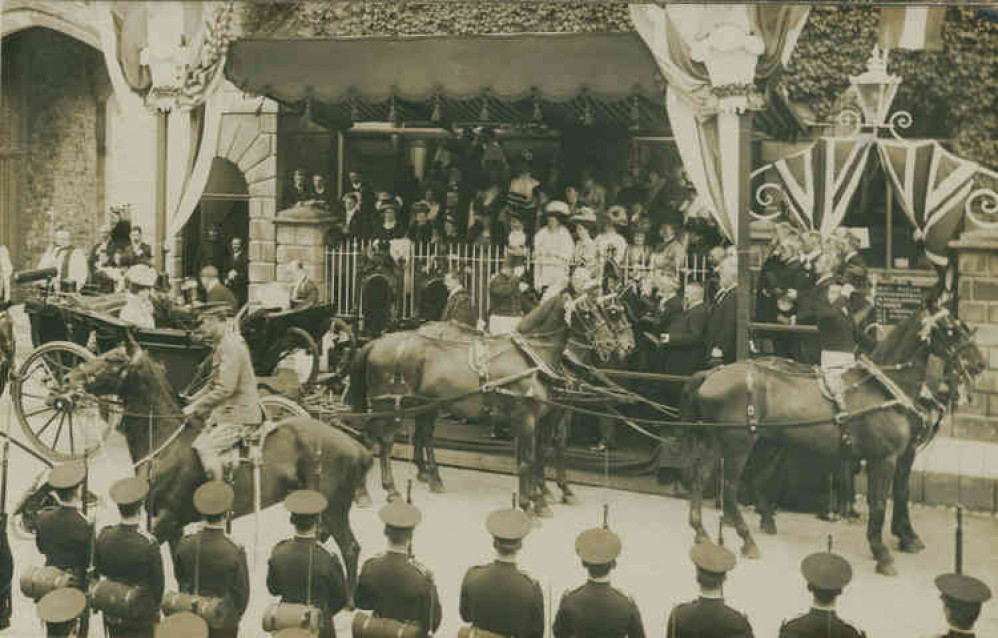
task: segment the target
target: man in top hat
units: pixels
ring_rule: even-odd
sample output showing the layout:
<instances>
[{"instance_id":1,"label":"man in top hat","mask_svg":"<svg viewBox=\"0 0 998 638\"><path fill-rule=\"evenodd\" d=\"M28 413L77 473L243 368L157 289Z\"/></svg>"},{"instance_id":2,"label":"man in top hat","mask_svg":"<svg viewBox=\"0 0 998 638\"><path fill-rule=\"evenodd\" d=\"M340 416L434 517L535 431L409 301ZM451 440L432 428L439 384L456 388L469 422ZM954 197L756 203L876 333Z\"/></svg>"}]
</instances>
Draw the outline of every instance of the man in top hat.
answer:
<instances>
[{"instance_id":1,"label":"man in top hat","mask_svg":"<svg viewBox=\"0 0 998 638\"><path fill-rule=\"evenodd\" d=\"M237 309L237 301L235 296L232 291L223 284L219 279L218 269L213 266L209 265L202 268L200 272L200 276L201 282L206 294L205 301L210 304L228 304L231 308L233 312Z\"/></svg>"},{"instance_id":2,"label":"man in top hat","mask_svg":"<svg viewBox=\"0 0 998 638\"><path fill-rule=\"evenodd\" d=\"M522 545L522 540L530 530L530 521L526 514L518 509L506 509L493 512L487 517L486 528L493 537L493 545L496 551L496 559L491 563L470 568L463 579L460 600L460 612L463 620L472 624L477 628L505 636L514 636L518 638L542 638L545 629L543 593L538 582L517 568L516 556Z\"/></svg>"},{"instance_id":3,"label":"man in top hat","mask_svg":"<svg viewBox=\"0 0 998 638\"><path fill-rule=\"evenodd\" d=\"M72 588L62 588L50 592L39 601L37 609L39 617L46 625L46 636L50 638L74 638L87 635L83 615L85 611L87 602L84 594L79 590Z\"/></svg>"},{"instance_id":4,"label":"man in top hat","mask_svg":"<svg viewBox=\"0 0 998 638\"><path fill-rule=\"evenodd\" d=\"M256 432L263 419L260 407L255 374L249 350L241 334L229 325L228 316L232 311L227 307L223 307L214 312L203 314L200 329L213 343L211 381L190 400L183 410L184 415L204 421L210 417L217 429L210 437L206 434L194 442L206 471L216 479L222 478L222 469L218 454L242 440L245 434Z\"/></svg>"},{"instance_id":5,"label":"man in top hat","mask_svg":"<svg viewBox=\"0 0 998 638\"><path fill-rule=\"evenodd\" d=\"M119 319L142 328L155 328L154 308L151 299L151 293L158 280L158 273L151 267L144 264L137 264L130 267L125 274L127 288L125 304L119 312Z\"/></svg>"},{"instance_id":6,"label":"man in top hat","mask_svg":"<svg viewBox=\"0 0 998 638\"><path fill-rule=\"evenodd\" d=\"M110 638L152 638L153 628L159 618L159 605L164 591L164 575L159 543L152 535L142 530L140 523L144 502L149 492L148 481L137 477L118 480L110 490L111 499L116 503L121 519L119 525L104 527L95 544L95 567L98 574L103 578L130 586L141 588L142 598L133 603L143 607L146 612L141 619L110 618L105 612L104 619Z\"/></svg>"},{"instance_id":7,"label":"man in top hat","mask_svg":"<svg viewBox=\"0 0 998 638\"><path fill-rule=\"evenodd\" d=\"M73 245L69 231L61 228L54 233L54 244L40 259L38 268L56 268L56 275L53 282L57 290L64 292L74 292L82 289L88 278L88 272L87 258L83 251Z\"/></svg>"},{"instance_id":8,"label":"man in top hat","mask_svg":"<svg viewBox=\"0 0 998 638\"><path fill-rule=\"evenodd\" d=\"M470 294L461 282L462 276L458 270L449 270L444 277L444 284L448 291L448 299L441 318L443 322L452 321L475 328L477 324L478 317Z\"/></svg>"},{"instance_id":9,"label":"man in top hat","mask_svg":"<svg viewBox=\"0 0 998 638\"><path fill-rule=\"evenodd\" d=\"M86 473L86 467L81 462L70 462L54 468L49 475L48 484L53 488L56 504L45 508L39 513L36 528L36 544L39 551L46 559L45 564L73 574L81 588L90 563L93 526L81 512L81 489Z\"/></svg>"},{"instance_id":10,"label":"man in top hat","mask_svg":"<svg viewBox=\"0 0 998 638\"><path fill-rule=\"evenodd\" d=\"M697 600L677 605L670 614L667 629L667 638L680 638L686 636L737 636L743 638L752 638L753 634L752 629L746 616L725 604L723 597L723 584L729 571L735 567L736 559L732 552L707 540L695 545L689 554L696 567L696 578L702 594Z\"/></svg>"},{"instance_id":11,"label":"man in top hat","mask_svg":"<svg viewBox=\"0 0 998 638\"><path fill-rule=\"evenodd\" d=\"M949 630L943 634L938 634L933 638L974 638L975 634L973 628L980 614L983 603L991 599L992 593L989 587L979 579L961 574L950 573L938 576L935 580L935 584L940 591Z\"/></svg>"},{"instance_id":12,"label":"man in top hat","mask_svg":"<svg viewBox=\"0 0 998 638\"><path fill-rule=\"evenodd\" d=\"M166 618L155 627L154 638L209 638L208 626L205 620L190 612L180 612L171 615Z\"/></svg>"},{"instance_id":13,"label":"man in top hat","mask_svg":"<svg viewBox=\"0 0 998 638\"><path fill-rule=\"evenodd\" d=\"M808 556L801 562L801 570L813 598L812 608L809 612L782 624L779 633L780 638L862 638L865 634L837 616L835 609L836 600L852 577L852 569L847 560L836 554L829 552L819 552Z\"/></svg>"},{"instance_id":14,"label":"man in top hat","mask_svg":"<svg viewBox=\"0 0 998 638\"><path fill-rule=\"evenodd\" d=\"M594 528L585 531L577 537L575 545L576 552L588 573L588 582L563 596L554 622L553 633L556 638L573 638L577 636L625 636L629 638L643 638L645 634L639 610L631 597L610 585L610 572L615 566L622 547L620 538L607 528Z\"/></svg>"},{"instance_id":15,"label":"man in top hat","mask_svg":"<svg viewBox=\"0 0 998 638\"><path fill-rule=\"evenodd\" d=\"M249 598L249 576L245 550L227 537L225 530L225 523L234 499L234 492L231 486L221 481L211 481L200 486L194 494L194 506L204 519L202 530L184 537L179 543L174 561L175 577L181 592L203 597L222 599L222 621L220 627L211 627L210 638L234 638L238 633L239 622L246 609Z\"/></svg>"},{"instance_id":16,"label":"man in top hat","mask_svg":"<svg viewBox=\"0 0 998 638\"><path fill-rule=\"evenodd\" d=\"M271 594L281 597L281 603L310 605L322 610L319 634L321 638L332 638L335 634L332 619L345 605L349 596L342 566L337 557L326 550L317 540L319 517L326 510L327 502L323 495L313 490L298 490L290 494L285 500L285 505L291 515L291 522L295 530L295 537L280 542L274 547L268 564L267 587Z\"/></svg>"},{"instance_id":17,"label":"man in top hat","mask_svg":"<svg viewBox=\"0 0 998 638\"><path fill-rule=\"evenodd\" d=\"M358 581L356 593L356 605L359 609L372 610L375 616L418 625L420 636L424 637L436 631L440 625L442 614L437 590L431 572L410 554L414 528L421 522L421 514L417 508L399 499L380 509L379 516L385 525L384 530L388 546L387 551L364 562Z\"/></svg>"}]
</instances>

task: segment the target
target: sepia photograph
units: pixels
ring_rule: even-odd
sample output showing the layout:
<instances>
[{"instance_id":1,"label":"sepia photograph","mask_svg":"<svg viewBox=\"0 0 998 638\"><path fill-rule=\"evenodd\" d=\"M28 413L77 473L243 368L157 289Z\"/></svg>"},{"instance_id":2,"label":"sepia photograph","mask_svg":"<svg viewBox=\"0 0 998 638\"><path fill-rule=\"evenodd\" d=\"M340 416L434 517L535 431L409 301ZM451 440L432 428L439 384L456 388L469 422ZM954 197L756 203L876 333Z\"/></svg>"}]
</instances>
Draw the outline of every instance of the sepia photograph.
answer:
<instances>
[{"instance_id":1,"label":"sepia photograph","mask_svg":"<svg viewBox=\"0 0 998 638\"><path fill-rule=\"evenodd\" d=\"M0 637L137 638L986 638L998 632L998 313L998 2L990 1L689 3L564 0L0 0Z\"/></svg>"}]
</instances>

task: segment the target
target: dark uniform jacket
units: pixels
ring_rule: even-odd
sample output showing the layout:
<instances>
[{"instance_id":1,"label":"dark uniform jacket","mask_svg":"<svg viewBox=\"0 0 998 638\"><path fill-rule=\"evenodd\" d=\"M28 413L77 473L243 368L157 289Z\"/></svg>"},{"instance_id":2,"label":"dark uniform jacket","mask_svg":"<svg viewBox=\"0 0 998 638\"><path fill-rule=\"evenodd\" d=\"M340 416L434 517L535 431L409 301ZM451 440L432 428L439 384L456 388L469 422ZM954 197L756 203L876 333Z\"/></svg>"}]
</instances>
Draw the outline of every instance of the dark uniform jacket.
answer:
<instances>
[{"instance_id":1,"label":"dark uniform jacket","mask_svg":"<svg viewBox=\"0 0 998 638\"><path fill-rule=\"evenodd\" d=\"M591 637L610 638L626 636L630 638L643 638L645 634L639 610L634 601L627 595L609 584L591 581L565 595L562 599L554 622L553 633L556 638L587 638Z\"/></svg>"},{"instance_id":2,"label":"dark uniform jacket","mask_svg":"<svg viewBox=\"0 0 998 638\"><path fill-rule=\"evenodd\" d=\"M195 581L198 580L198 595L223 599L225 610L225 628L232 629L238 627L239 620L246 609L249 598L249 579L246 555L244 549L228 538L222 529L208 527L196 533L184 537L179 544L174 561L175 575L180 590L185 593L195 594ZM199 570L194 570L197 562Z\"/></svg>"},{"instance_id":3,"label":"dark uniform jacket","mask_svg":"<svg viewBox=\"0 0 998 638\"><path fill-rule=\"evenodd\" d=\"M142 242L138 247L130 243L120 251L120 265L124 268L139 264L151 265L152 259L152 250L149 244Z\"/></svg>"},{"instance_id":4,"label":"dark uniform jacket","mask_svg":"<svg viewBox=\"0 0 998 638\"><path fill-rule=\"evenodd\" d=\"M753 638L753 632L746 616L726 605L722 599L708 598L702 597L694 601L678 605L671 612L667 626L667 638Z\"/></svg>"},{"instance_id":5,"label":"dark uniform jacket","mask_svg":"<svg viewBox=\"0 0 998 638\"><path fill-rule=\"evenodd\" d=\"M542 590L537 581L520 571L515 564L499 561L490 564L473 567L466 573L462 584L460 600L460 611L462 619L481 629L516 638L541 638L544 634L544 603Z\"/></svg>"},{"instance_id":6,"label":"dark uniform jacket","mask_svg":"<svg viewBox=\"0 0 998 638\"><path fill-rule=\"evenodd\" d=\"M477 325L477 313L474 309L470 293L466 289L462 288L449 295L441 320L446 322L451 320L474 327Z\"/></svg>"},{"instance_id":7,"label":"dark uniform jacket","mask_svg":"<svg viewBox=\"0 0 998 638\"><path fill-rule=\"evenodd\" d=\"M295 537L281 542L274 547L268 564L267 587L271 594L281 597L281 603L310 604L322 609L328 614L323 620L323 635L332 636L332 617L345 606L347 597L347 588L342 567L337 557L318 544L314 538ZM311 568L311 597L309 600L308 575Z\"/></svg>"},{"instance_id":8,"label":"dark uniform jacket","mask_svg":"<svg viewBox=\"0 0 998 638\"><path fill-rule=\"evenodd\" d=\"M662 371L668 374L689 375L703 368L705 357L705 345L704 341L708 323L708 310L705 304L700 303L672 319L665 331L669 336L668 342L661 345L665 351L665 364Z\"/></svg>"},{"instance_id":9,"label":"dark uniform jacket","mask_svg":"<svg viewBox=\"0 0 998 638\"><path fill-rule=\"evenodd\" d=\"M511 317L522 316L524 312L524 304L522 292L520 288L520 278L514 275L509 276L501 272L491 280L489 285L490 309L490 314Z\"/></svg>"},{"instance_id":10,"label":"dark uniform jacket","mask_svg":"<svg viewBox=\"0 0 998 638\"><path fill-rule=\"evenodd\" d=\"M783 623L780 629L779 638L865 638L865 633L857 629L837 616L834 611L828 610L811 609L809 612L789 621Z\"/></svg>"},{"instance_id":11,"label":"dark uniform jacket","mask_svg":"<svg viewBox=\"0 0 998 638\"><path fill-rule=\"evenodd\" d=\"M63 505L52 507L44 508L39 515L37 523L36 544L38 549L46 558L45 566L51 566L73 573L81 584L90 563L92 539L92 527L76 507Z\"/></svg>"},{"instance_id":12,"label":"dark uniform jacket","mask_svg":"<svg viewBox=\"0 0 998 638\"><path fill-rule=\"evenodd\" d=\"M854 352L856 346L855 331L851 316L848 312L848 299L841 297L833 303L829 301L829 288L836 282L830 277L818 283L808 294L801 305L797 323L817 325L819 333L816 341L818 350L817 359L808 361L810 363L817 363L820 359L820 351ZM815 341L811 339L811 346L813 349Z\"/></svg>"},{"instance_id":13,"label":"dark uniform jacket","mask_svg":"<svg viewBox=\"0 0 998 638\"><path fill-rule=\"evenodd\" d=\"M705 351L708 358L714 348L719 348L722 352L722 359L724 364L733 363L736 359L736 322L737 286L718 292L713 305L709 313L705 339Z\"/></svg>"},{"instance_id":14,"label":"dark uniform jacket","mask_svg":"<svg viewBox=\"0 0 998 638\"><path fill-rule=\"evenodd\" d=\"M828 291L830 286L836 283L833 277L828 277L822 281L815 283L814 287L801 294L798 300L797 325L817 325L821 315L827 311L828 301ZM798 360L803 363L816 364L820 363L820 353L822 348L821 335L816 336L802 335L800 341Z\"/></svg>"},{"instance_id":15,"label":"dark uniform jacket","mask_svg":"<svg viewBox=\"0 0 998 638\"><path fill-rule=\"evenodd\" d=\"M437 630L441 621L441 608L435 584L429 570L413 558L397 552L386 552L365 561L359 577L355 598L356 605L359 609L372 610L376 616L392 619L402 622L415 622L421 627L421 636Z\"/></svg>"},{"instance_id":16,"label":"dark uniform jacket","mask_svg":"<svg viewBox=\"0 0 998 638\"><path fill-rule=\"evenodd\" d=\"M164 574L159 544L155 538L141 530L138 525L121 523L115 526L104 527L95 544L95 568L102 577L132 586L141 587L146 598L140 603L144 606L148 604L150 613L149 622L153 622L159 617L159 606L164 592Z\"/></svg>"}]
</instances>

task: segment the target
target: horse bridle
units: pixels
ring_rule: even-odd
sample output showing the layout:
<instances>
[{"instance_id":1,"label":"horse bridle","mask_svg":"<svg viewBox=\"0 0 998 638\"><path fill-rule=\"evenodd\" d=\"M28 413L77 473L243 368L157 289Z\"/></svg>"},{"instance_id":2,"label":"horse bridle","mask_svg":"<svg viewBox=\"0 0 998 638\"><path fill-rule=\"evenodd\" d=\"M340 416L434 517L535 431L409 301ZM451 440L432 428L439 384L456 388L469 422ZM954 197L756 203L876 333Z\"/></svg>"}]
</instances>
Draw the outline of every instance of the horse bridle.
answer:
<instances>
[{"instance_id":1,"label":"horse bridle","mask_svg":"<svg viewBox=\"0 0 998 638\"><path fill-rule=\"evenodd\" d=\"M573 316L579 318L581 326L587 337L593 342L591 346L602 360L607 360L609 355L604 356L603 349L609 352L613 350L612 343L608 344L596 338L601 329L612 333L598 305L593 303L588 296L582 296L577 299L572 299L566 303L566 321L571 325Z\"/></svg>"}]
</instances>

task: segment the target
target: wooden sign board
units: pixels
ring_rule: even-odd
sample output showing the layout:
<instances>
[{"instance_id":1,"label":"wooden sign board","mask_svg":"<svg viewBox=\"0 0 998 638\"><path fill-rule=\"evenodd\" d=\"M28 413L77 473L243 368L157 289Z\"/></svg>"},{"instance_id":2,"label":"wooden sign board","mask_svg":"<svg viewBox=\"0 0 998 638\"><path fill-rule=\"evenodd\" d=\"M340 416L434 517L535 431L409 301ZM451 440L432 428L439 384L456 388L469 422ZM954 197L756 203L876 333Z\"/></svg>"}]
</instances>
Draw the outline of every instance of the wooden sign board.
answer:
<instances>
[{"instance_id":1,"label":"wooden sign board","mask_svg":"<svg viewBox=\"0 0 998 638\"><path fill-rule=\"evenodd\" d=\"M878 281L875 299L875 310L878 323L885 326L898 324L906 318L920 309L923 302L923 288L907 280Z\"/></svg>"}]
</instances>

